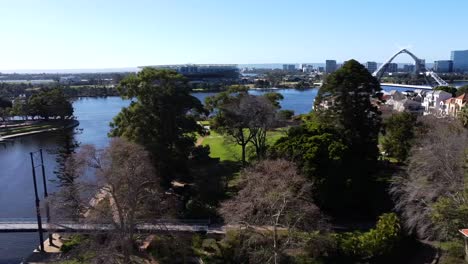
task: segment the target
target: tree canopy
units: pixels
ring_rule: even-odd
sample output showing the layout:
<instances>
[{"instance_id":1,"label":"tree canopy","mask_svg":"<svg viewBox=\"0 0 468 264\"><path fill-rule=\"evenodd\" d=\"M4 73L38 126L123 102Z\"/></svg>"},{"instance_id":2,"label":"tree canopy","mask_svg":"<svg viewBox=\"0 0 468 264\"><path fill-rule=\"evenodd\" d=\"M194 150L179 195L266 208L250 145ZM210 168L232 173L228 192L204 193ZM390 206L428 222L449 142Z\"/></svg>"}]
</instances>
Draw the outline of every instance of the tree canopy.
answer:
<instances>
[{"instance_id":1,"label":"tree canopy","mask_svg":"<svg viewBox=\"0 0 468 264\"><path fill-rule=\"evenodd\" d=\"M203 112L203 107L200 101L191 95L186 79L175 71L167 70L159 70L151 68L145 68L135 75L130 75L121 81L118 88L122 97L132 99L130 106L123 108L111 123L111 136L120 136L142 145L151 153L158 173L163 179L163 184L168 185L172 180L184 177L187 173L187 161L191 152L195 146L195 139L194 132L200 131L200 127L190 113Z\"/></svg>"}]
</instances>

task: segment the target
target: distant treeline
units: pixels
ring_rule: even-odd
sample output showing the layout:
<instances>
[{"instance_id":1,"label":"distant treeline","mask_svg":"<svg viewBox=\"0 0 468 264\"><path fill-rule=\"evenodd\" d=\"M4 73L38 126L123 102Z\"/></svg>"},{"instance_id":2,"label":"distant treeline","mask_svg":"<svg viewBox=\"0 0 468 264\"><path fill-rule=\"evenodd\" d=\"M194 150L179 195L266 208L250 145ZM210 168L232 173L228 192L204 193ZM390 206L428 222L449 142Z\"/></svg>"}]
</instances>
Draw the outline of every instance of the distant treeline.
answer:
<instances>
[{"instance_id":1,"label":"distant treeline","mask_svg":"<svg viewBox=\"0 0 468 264\"><path fill-rule=\"evenodd\" d=\"M113 96L119 96L116 85L80 85L78 86L62 85L58 83L47 83L34 85L26 83L0 83L0 97L7 98L12 100L20 96L29 97L39 91L46 89L54 89L58 88L68 97L90 97Z\"/></svg>"}]
</instances>

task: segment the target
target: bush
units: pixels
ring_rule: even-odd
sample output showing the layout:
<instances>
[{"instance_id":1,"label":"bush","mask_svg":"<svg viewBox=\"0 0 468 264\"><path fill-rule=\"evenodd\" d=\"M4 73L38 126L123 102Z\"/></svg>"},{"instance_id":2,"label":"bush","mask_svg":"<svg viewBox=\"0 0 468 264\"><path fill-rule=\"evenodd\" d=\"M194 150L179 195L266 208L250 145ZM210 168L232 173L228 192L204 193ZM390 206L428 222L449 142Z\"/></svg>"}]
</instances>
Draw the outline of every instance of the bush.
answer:
<instances>
[{"instance_id":1,"label":"bush","mask_svg":"<svg viewBox=\"0 0 468 264\"><path fill-rule=\"evenodd\" d=\"M464 246L463 242L460 240L453 240L455 241L446 242L442 243L441 246L444 255L448 257L458 259L462 259L465 257Z\"/></svg>"},{"instance_id":2,"label":"bush","mask_svg":"<svg viewBox=\"0 0 468 264\"><path fill-rule=\"evenodd\" d=\"M86 238L82 235L71 235L70 238L64 241L61 247L61 251L64 253L68 253L69 252L73 249L75 248L82 243Z\"/></svg>"},{"instance_id":3,"label":"bush","mask_svg":"<svg viewBox=\"0 0 468 264\"><path fill-rule=\"evenodd\" d=\"M279 110L277 114L277 118L280 120L290 120L294 115L294 111L292 110Z\"/></svg>"},{"instance_id":4,"label":"bush","mask_svg":"<svg viewBox=\"0 0 468 264\"><path fill-rule=\"evenodd\" d=\"M388 213L380 216L375 228L363 233L364 232L350 232L336 235L338 242L338 249L343 255L359 259L370 259L390 253L400 238L400 223L398 217L393 213Z\"/></svg>"}]
</instances>

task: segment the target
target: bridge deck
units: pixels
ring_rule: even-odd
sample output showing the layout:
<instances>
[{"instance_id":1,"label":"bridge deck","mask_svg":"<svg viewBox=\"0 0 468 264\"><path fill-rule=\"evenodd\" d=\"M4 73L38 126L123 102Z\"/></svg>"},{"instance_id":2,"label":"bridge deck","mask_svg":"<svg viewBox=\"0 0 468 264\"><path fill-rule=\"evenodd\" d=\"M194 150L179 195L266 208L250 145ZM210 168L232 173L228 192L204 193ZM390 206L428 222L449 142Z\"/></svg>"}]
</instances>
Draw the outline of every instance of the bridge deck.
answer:
<instances>
[{"instance_id":1,"label":"bridge deck","mask_svg":"<svg viewBox=\"0 0 468 264\"><path fill-rule=\"evenodd\" d=\"M224 227L220 226L209 226L208 223L184 223L170 222L166 223L163 222L159 223L143 223L136 225L136 231L145 233L162 232L193 232L220 233L224 233ZM57 232L80 232L84 233L89 232L103 232L115 229L114 225L110 224L100 224L78 223L65 222L61 223L43 223L42 226L44 231ZM13 232L38 232L38 227L37 222L31 221L21 221L13 222L15 221L6 222L0 222L0 233Z\"/></svg>"}]
</instances>

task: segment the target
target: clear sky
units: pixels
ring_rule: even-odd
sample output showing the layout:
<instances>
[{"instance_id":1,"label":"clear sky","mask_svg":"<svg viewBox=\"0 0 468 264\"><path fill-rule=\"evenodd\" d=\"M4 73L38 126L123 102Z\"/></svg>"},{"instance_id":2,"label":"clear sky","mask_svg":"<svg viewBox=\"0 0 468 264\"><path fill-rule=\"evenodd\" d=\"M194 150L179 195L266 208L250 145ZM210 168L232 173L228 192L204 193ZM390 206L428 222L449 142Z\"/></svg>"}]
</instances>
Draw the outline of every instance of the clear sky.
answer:
<instances>
[{"instance_id":1,"label":"clear sky","mask_svg":"<svg viewBox=\"0 0 468 264\"><path fill-rule=\"evenodd\" d=\"M157 64L200 63L282 63L322 62L326 59L346 60L352 58L362 61L383 61L400 48L406 47L428 62L440 59L449 59L451 50L468 49L468 0L281 0L129 0L0 0L0 70L15 69L69 69L130 67ZM397 61L410 62L410 58L402 55Z\"/></svg>"}]
</instances>

